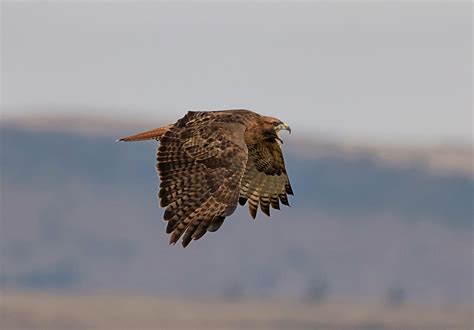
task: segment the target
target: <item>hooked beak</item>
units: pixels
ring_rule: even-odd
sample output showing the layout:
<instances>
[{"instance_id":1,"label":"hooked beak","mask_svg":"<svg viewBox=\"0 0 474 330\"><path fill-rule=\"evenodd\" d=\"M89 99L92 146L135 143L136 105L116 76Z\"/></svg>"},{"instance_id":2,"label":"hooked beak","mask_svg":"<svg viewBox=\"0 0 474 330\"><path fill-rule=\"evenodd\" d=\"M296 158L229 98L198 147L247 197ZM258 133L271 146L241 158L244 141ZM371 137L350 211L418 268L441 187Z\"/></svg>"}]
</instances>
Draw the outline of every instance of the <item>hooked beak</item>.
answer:
<instances>
[{"instance_id":1,"label":"hooked beak","mask_svg":"<svg viewBox=\"0 0 474 330\"><path fill-rule=\"evenodd\" d=\"M290 126L286 123L282 122L284 123L281 123L278 127L279 132L281 130L287 130L291 135L291 130Z\"/></svg>"}]
</instances>

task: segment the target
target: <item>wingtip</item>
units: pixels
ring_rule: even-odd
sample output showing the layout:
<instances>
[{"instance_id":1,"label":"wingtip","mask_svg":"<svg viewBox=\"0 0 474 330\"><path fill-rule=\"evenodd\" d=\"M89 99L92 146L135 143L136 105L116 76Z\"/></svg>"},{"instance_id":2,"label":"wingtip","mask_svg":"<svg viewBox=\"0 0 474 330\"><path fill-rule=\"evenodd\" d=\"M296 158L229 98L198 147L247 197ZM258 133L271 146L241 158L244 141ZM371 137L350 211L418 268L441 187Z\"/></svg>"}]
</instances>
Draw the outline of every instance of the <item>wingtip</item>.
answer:
<instances>
[{"instance_id":1,"label":"wingtip","mask_svg":"<svg viewBox=\"0 0 474 330\"><path fill-rule=\"evenodd\" d=\"M254 221L255 220L256 220L257 211L258 210L254 209L249 208L249 211L250 215Z\"/></svg>"},{"instance_id":2,"label":"wingtip","mask_svg":"<svg viewBox=\"0 0 474 330\"><path fill-rule=\"evenodd\" d=\"M243 197L239 197L238 203L242 206L246 204L247 200L247 198Z\"/></svg>"},{"instance_id":3,"label":"wingtip","mask_svg":"<svg viewBox=\"0 0 474 330\"><path fill-rule=\"evenodd\" d=\"M265 213L266 217L268 217L269 219L270 215L270 209L268 208L269 209L262 208L261 210L264 215Z\"/></svg>"},{"instance_id":4,"label":"wingtip","mask_svg":"<svg viewBox=\"0 0 474 330\"><path fill-rule=\"evenodd\" d=\"M188 239L190 240L182 240L182 247L185 248L188 246L192 239Z\"/></svg>"}]
</instances>

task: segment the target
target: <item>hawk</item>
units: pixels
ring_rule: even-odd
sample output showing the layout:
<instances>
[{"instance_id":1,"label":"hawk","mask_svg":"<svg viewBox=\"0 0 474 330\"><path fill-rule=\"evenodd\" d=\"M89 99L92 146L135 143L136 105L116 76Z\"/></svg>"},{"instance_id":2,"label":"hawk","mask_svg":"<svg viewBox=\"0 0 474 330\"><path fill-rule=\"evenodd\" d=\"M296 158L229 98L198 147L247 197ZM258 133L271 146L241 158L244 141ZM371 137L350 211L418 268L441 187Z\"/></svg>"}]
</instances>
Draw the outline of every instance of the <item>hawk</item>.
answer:
<instances>
[{"instance_id":1,"label":"hawk","mask_svg":"<svg viewBox=\"0 0 474 330\"><path fill-rule=\"evenodd\" d=\"M260 115L251 110L231 110L198 112L190 111L175 123L120 139L119 141L138 141L154 139L160 142L157 152L157 168L160 179L159 199L161 207L165 208L164 219L167 223L166 231L170 235L170 244L174 245L181 237L183 247L200 238L207 232L214 232L220 228L226 218L234 212L238 202L241 206L248 202L250 215L255 220L258 206L265 215L270 216L270 206L275 209L280 209L280 203L288 205L288 195L293 195L280 146L283 142L279 136L281 130L292 131L287 124L276 118Z\"/></svg>"}]
</instances>

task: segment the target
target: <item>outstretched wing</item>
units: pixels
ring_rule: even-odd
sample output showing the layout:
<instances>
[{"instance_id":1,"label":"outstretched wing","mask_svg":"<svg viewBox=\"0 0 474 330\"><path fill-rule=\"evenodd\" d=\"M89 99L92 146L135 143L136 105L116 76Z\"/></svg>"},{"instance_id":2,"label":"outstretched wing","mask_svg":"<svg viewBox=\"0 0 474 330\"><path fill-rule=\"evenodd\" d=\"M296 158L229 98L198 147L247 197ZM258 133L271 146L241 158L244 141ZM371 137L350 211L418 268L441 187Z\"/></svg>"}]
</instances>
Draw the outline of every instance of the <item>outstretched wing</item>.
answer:
<instances>
[{"instance_id":1,"label":"outstretched wing","mask_svg":"<svg viewBox=\"0 0 474 330\"><path fill-rule=\"evenodd\" d=\"M185 248L192 239L197 240L207 232L217 230L223 222L225 217L231 215L235 210L239 196L239 190L240 182L244 172L247 159L247 148L244 141L245 126L241 123L230 123L225 120L219 120L219 114L213 113L194 113L190 112L176 123L166 134L161 137L157 155L157 168L161 179L159 195L161 207L166 207L163 220L168 221L167 233L171 233L170 244L175 244L184 233L182 244Z\"/></svg>"},{"instance_id":2,"label":"outstretched wing","mask_svg":"<svg viewBox=\"0 0 474 330\"><path fill-rule=\"evenodd\" d=\"M241 182L239 204L244 205L248 199L250 215L255 219L259 204L262 212L269 216L270 214L270 206L275 209L280 209L280 201L285 205L289 205L287 194L293 195L293 193L285 167L282 151L279 143L275 140L268 140L261 143L248 146L248 159L245 172Z\"/></svg>"}]
</instances>

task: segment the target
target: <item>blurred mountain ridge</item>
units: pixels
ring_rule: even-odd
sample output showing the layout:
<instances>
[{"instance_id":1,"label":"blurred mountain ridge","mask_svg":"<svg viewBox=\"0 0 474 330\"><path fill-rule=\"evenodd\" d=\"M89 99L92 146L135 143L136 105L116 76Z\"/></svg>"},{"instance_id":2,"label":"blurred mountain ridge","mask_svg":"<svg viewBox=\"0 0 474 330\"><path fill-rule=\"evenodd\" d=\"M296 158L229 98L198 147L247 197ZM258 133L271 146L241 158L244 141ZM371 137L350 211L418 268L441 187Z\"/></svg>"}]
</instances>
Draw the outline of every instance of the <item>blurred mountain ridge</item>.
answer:
<instances>
[{"instance_id":1,"label":"blurred mountain ridge","mask_svg":"<svg viewBox=\"0 0 474 330\"><path fill-rule=\"evenodd\" d=\"M473 164L473 146L469 144L450 141L440 141L428 143L417 142L410 144L405 141L395 142L366 140L362 139L354 140L344 137L325 135L321 132L316 132L314 136L305 135L295 136L296 134L285 139L291 150L311 158L319 157L318 153L325 155L332 152L349 157L365 155L373 157L379 161L399 167L421 166L440 173L455 173L460 175L474 177ZM172 118L154 120L153 118L138 119L133 116L116 118L106 115L55 115L51 113L34 116L30 115L26 116L10 117L0 121L0 128L16 128L29 131L67 133L85 136L107 137L115 139L131 133L165 125L174 121ZM92 108L85 112L94 112Z\"/></svg>"},{"instance_id":2,"label":"blurred mountain ridge","mask_svg":"<svg viewBox=\"0 0 474 330\"><path fill-rule=\"evenodd\" d=\"M321 299L328 295L379 298L395 287L406 292L410 300L469 301L471 295L466 290L471 280L472 214L473 180L471 174L446 161L439 167L433 152L401 152L399 157L394 153L388 153L386 159L370 147L345 145L332 141L316 141L285 136L283 148L295 195L290 201L293 207L273 212L269 221L260 212L256 222L250 220L246 208L239 208L217 233L207 235L186 249L168 246L160 209L156 200L158 181L155 170L156 142L132 143L116 143L114 139L141 129L151 128L149 124L104 120L98 121L68 119L71 125L57 118L53 121L37 122L1 121L2 210L1 251L2 269L0 281L4 287L25 288L50 288L88 290L122 290L136 292L154 292L177 295L276 296L280 295ZM446 148L446 155L455 155L464 162L468 148Z\"/></svg>"}]
</instances>

